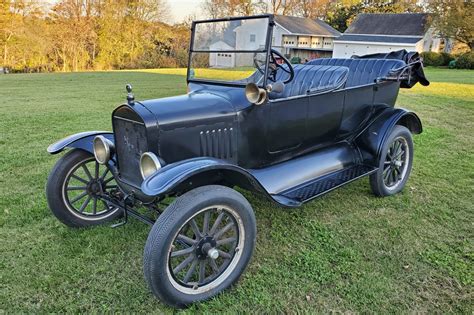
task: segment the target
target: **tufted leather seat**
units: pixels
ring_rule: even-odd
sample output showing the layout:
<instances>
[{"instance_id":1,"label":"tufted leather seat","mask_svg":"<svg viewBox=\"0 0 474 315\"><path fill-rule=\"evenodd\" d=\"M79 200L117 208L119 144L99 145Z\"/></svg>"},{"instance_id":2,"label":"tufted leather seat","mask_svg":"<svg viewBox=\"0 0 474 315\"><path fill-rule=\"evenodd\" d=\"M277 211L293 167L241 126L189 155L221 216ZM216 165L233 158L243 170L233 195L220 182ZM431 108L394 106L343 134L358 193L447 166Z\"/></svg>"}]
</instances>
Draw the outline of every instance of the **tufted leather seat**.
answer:
<instances>
[{"instance_id":1,"label":"tufted leather seat","mask_svg":"<svg viewBox=\"0 0 474 315\"><path fill-rule=\"evenodd\" d=\"M404 61L395 59L353 59L331 58L322 58L309 61L305 65L341 66L349 67L349 73L345 87L351 87L374 83L377 78L387 76L391 70L403 67L406 65Z\"/></svg>"},{"instance_id":2,"label":"tufted leather seat","mask_svg":"<svg viewBox=\"0 0 474 315\"><path fill-rule=\"evenodd\" d=\"M295 74L293 80L285 85L285 90L281 93L270 93L269 97L272 99L284 98L293 96L304 95L308 93L320 93L340 88L343 86L347 78L349 71L348 67L334 66L311 65L306 64L302 65L293 65ZM286 79L288 75L282 71L279 71L277 75L277 81Z\"/></svg>"}]
</instances>

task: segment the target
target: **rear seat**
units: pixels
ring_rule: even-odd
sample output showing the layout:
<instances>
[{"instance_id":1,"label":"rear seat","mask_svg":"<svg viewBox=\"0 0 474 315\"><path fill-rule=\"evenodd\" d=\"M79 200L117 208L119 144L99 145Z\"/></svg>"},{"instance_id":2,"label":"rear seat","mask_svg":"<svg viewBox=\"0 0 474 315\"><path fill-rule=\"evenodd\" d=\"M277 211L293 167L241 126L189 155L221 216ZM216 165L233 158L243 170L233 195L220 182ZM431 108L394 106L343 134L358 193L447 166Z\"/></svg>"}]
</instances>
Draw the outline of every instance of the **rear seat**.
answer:
<instances>
[{"instance_id":1,"label":"rear seat","mask_svg":"<svg viewBox=\"0 0 474 315\"><path fill-rule=\"evenodd\" d=\"M281 93L270 93L269 97L272 99L284 98L301 95L305 95L309 92L314 93L321 93L343 87L349 73L349 69L347 67L339 66L334 66L312 65L305 64L303 65L293 65L295 74L293 80L286 85L284 91ZM289 75L280 70L277 75L277 81L286 79Z\"/></svg>"},{"instance_id":2,"label":"rear seat","mask_svg":"<svg viewBox=\"0 0 474 315\"><path fill-rule=\"evenodd\" d=\"M391 70L400 68L406 65L404 61L396 59L353 59L331 58L321 58L309 61L305 65L341 66L349 68L349 72L345 87L351 87L374 83L377 78L388 76Z\"/></svg>"}]
</instances>

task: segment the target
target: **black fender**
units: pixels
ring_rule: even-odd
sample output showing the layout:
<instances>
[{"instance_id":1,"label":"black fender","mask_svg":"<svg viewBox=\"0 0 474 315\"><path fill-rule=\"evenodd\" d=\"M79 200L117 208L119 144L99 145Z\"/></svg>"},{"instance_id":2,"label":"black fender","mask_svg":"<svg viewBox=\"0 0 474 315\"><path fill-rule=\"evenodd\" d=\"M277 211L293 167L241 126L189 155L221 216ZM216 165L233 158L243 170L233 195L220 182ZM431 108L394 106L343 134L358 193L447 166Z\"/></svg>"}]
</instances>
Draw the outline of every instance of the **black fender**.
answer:
<instances>
[{"instance_id":1,"label":"black fender","mask_svg":"<svg viewBox=\"0 0 474 315\"><path fill-rule=\"evenodd\" d=\"M361 153L364 162L377 167L384 142L396 125L401 125L406 127L414 134L420 134L422 131L422 124L420 119L414 112L401 108L389 108L385 108L374 117L366 128L355 137L355 142Z\"/></svg>"},{"instance_id":2,"label":"black fender","mask_svg":"<svg viewBox=\"0 0 474 315\"><path fill-rule=\"evenodd\" d=\"M245 189L263 194L272 201L284 206L292 206L286 204L276 196L270 195L257 179L251 173L245 169L236 165L220 159L203 157L189 159L166 165L143 181L141 186L141 190L145 195L156 197L176 193L181 193L196 187L204 185L212 184L219 180L223 180L230 186L238 186Z\"/></svg>"},{"instance_id":3,"label":"black fender","mask_svg":"<svg viewBox=\"0 0 474 315\"><path fill-rule=\"evenodd\" d=\"M62 139L52 144L47 148L47 152L51 154L56 154L62 151L66 148L78 148L93 153L93 140L97 135L101 135L114 143L114 135L112 132L104 131L88 131L75 134Z\"/></svg>"}]
</instances>

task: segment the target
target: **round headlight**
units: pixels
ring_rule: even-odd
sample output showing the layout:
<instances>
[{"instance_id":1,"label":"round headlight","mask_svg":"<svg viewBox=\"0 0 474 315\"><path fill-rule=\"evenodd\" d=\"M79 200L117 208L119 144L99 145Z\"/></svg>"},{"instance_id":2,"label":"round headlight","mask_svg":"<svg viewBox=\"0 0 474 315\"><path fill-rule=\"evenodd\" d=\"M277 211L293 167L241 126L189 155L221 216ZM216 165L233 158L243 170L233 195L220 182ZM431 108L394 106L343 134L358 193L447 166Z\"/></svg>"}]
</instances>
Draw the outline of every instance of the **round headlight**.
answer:
<instances>
[{"instance_id":1,"label":"round headlight","mask_svg":"<svg viewBox=\"0 0 474 315\"><path fill-rule=\"evenodd\" d=\"M114 150L114 144L109 140L104 137L99 135L94 138L93 143L94 155L98 163L102 164L106 164L109 161L112 154Z\"/></svg>"},{"instance_id":2,"label":"round headlight","mask_svg":"<svg viewBox=\"0 0 474 315\"><path fill-rule=\"evenodd\" d=\"M140 159L140 168L141 174L143 179L145 179L160 169L162 165L161 164L159 159L154 153L148 152L144 152L146 153L143 153Z\"/></svg>"}]
</instances>

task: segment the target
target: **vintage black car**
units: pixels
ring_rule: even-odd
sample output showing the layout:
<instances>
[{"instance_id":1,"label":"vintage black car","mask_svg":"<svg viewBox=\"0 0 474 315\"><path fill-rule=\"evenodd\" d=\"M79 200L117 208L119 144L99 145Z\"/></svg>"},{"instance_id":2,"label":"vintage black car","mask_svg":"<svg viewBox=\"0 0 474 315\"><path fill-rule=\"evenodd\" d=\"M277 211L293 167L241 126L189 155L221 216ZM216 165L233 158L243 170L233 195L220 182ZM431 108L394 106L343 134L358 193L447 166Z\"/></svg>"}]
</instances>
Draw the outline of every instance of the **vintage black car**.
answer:
<instances>
[{"instance_id":1,"label":"vintage black car","mask_svg":"<svg viewBox=\"0 0 474 315\"><path fill-rule=\"evenodd\" d=\"M256 222L252 205L233 187L237 187L263 195L276 205L287 207L297 207L321 195L361 177L370 176L370 186L376 196L388 196L400 192L406 184L412 167L413 153L412 134L422 133L421 120L411 111L394 107L400 87L409 88L417 82L429 83L423 76L421 60L414 54L403 53L344 59L316 59L301 65L292 65L278 47L272 47L273 15L256 16L193 22L187 78L189 92L185 95L144 101L135 101L130 85L126 104L117 107L112 114L112 132L92 131L72 135L51 145L47 152L54 154L69 149L59 160L50 174L47 185L47 199L54 216L70 227L86 227L121 218L120 225L132 216L152 225L144 252L144 275L152 292L165 303L177 307L182 307L214 296L236 282L250 261L256 240ZM253 29L254 36L249 43L239 38L237 30L244 27Z\"/></svg>"}]
</instances>

